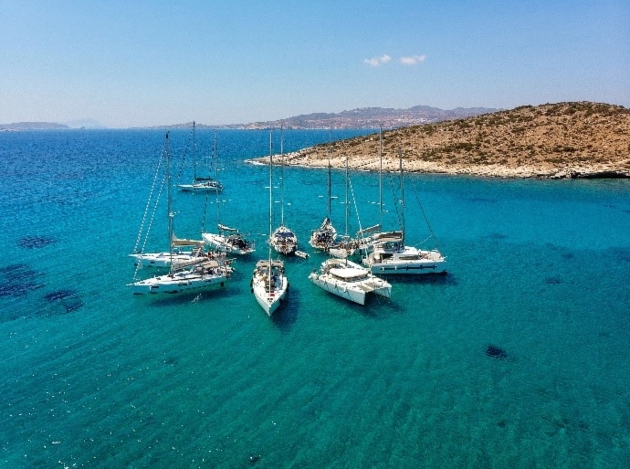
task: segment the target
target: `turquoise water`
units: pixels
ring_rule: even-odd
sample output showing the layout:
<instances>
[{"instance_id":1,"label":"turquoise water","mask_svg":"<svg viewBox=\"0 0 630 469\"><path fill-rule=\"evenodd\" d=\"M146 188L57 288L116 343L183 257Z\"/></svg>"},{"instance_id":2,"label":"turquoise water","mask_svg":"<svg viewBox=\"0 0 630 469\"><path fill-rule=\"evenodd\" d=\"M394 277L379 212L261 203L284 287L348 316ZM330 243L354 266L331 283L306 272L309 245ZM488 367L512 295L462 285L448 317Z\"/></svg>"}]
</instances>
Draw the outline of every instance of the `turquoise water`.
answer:
<instances>
[{"instance_id":1,"label":"turquoise water","mask_svg":"<svg viewBox=\"0 0 630 469\"><path fill-rule=\"evenodd\" d=\"M414 195L418 194L450 268L447 277L393 280L392 300L374 299L362 308L313 287L306 277L325 257L313 252L309 260L288 259L287 272L292 286L288 301L272 320L261 311L248 289L255 259L265 257L264 236L268 229L267 167L243 164L243 159L268 154L267 131L218 131L217 139L225 192L220 196L221 220L258 239L258 251L250 260L238 259L234 279L221 290L162 297L133 297L125 286L135 274L128 253L133 249L163 141L163 131L0 132L0 213L2 217L0 279L0 465L13 468L92 467L216 467L225 468L332 467L409 468L630 467L630 181L515 181L411 175L406 179L408 242L419 243L428 235ZM308 236L325 214L326 172L288 167L285 171L285 219L307 249ZM211 228L216 222L216 201L201 195L175 194L177 236L197 237L202 223ZM363 227L377 222L378 179L376 174L352 173L351 180ZM327 131L285 132L286 151L329 140ZM344 176L335 170L333 223L344 232ZM176 167L190 135L186 130L170 133L175 172L188 182L188 169ZM160 250L166 237L165 215L158 210L149 245ZM392 186L398 178L385 177L386 224L395 225ZM208 151L212 132L197 131L200 147ZM485 354L490 343L508 354L501 359ZM351 232L359 228L355 211L350 218ZM360 133L336 133L334 138Z\"/></svg>"}]
</instances>

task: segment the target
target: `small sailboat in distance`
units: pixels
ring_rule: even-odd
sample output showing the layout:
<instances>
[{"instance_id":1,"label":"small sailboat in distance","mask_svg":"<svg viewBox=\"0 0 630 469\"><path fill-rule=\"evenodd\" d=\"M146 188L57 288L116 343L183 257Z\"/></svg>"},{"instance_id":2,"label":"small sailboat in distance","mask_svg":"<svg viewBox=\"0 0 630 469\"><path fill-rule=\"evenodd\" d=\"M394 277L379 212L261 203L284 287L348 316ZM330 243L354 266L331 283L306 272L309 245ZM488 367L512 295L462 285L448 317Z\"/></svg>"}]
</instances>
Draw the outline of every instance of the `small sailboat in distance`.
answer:
<instances>
[{"instance_id":1,"label":"small sailboat in distance","mask_svg":"<svg viewBox=\"0 0 630 469\"><path fill-rule=\"evenodd\" d=\"M270 318L280 306L286 296L289 285L285 270L283 261L272 259L271 243L268 247L268 259L258 261L255 267L251 283L251 289L258 303ZM273 202L273 149L272 130L270 130L269 184L269 231L271 234L272 226Z\"/></svg>"},{"instance_id":2,"label":"small sailboat in distance","mask_svg":"<svg viewBox=\"0 0 630 469\"><path fill-rule=\"evenodd\" d=\"M178 184L177 187L184 192L214 192L218 193L223 191L223 185L216 177L212 178L210 174L212 170L211 168L213 163L216 165L216 161L213 161L213 158L210 159L209 170L210 170L207 176L199 176L197 172L197 154L196 131L196 124L193 120L192 127L192 137L193 181L189 184Z\"/></svg>"}]
</instances>

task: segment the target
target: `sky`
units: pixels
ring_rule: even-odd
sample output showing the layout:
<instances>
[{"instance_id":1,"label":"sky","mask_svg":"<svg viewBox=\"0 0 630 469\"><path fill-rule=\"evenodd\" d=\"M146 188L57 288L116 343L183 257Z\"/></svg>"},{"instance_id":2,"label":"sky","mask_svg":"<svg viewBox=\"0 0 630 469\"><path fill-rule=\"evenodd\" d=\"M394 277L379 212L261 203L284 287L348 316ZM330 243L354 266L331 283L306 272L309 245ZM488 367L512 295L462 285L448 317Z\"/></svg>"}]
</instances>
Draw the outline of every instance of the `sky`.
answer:
<instances>
[{"instance_id":1,"label":"sky","mask_svg":"<svg viewBox=\"0 0 630 469\"><path fill-rule=\"evenodd\" d=\"M317 112L336 112L366 107L408 108L419 104L448 109L459 107L491 107L508 109L522 105L575 101L605 102L630 107L630 0L402 0L378 1L205 0L174 1L122 0L0 0L0 123L35 121L64 123L89 118L113 128L165 125L195 121L209 125L234 124L278 119Z\"/></svg>"}]
</instances>

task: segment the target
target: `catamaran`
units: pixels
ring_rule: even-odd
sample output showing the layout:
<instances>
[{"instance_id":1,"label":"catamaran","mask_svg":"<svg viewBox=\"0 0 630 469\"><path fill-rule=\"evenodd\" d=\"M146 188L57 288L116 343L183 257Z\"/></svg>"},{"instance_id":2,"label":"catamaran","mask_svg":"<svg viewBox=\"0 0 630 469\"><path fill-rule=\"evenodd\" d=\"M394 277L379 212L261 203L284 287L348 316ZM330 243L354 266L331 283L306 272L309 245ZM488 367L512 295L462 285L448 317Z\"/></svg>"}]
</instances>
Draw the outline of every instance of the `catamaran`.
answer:
<instances>
[{"instance_id":1,"label":"catamaran","mask_svg":"<svg viewBox=\"0 0 630 469\"><path fill-rule=\"evenodd\" d=\"M373 243L372 251L363 257L363 264L371 269L372 273L401 275L408 274L446 273L446 262L445 258L438 249L430 250L422 250L415 247L405 245L405 223L404 184L402 152L399 147L400 180L401 192L401 210L402 228L401 232L395 232L390 236L384 233L379 234L378 242Z\"/></svg>"},{"instance_id":2,"label":"catamaran","mask_svg":"<svg viewBox=\"0 0 630 469\"><path fill-rule=\"evenodd\" d=\"M258 261L255 267L251 283L251 289L258 303L270 318L280 306L286 296L289 285L285 270L283 261L272 259L271 243L268 248L268 259ZM273 134L270 130L269 184L269 232L271 232L272 226L273 202L273 143L272 138Z\"/></svg>"},{"instance_id":3,"label":"catamaran","mask_svg":"<svg viewBox=\"0 0 630 469\"><path fill-rule=\"evenodd\" d=\"M331 257L322 263L319 272L314 270L308 277L314 284L327 291L341 297L358 304L364 305L366 300L366 296L371 293L388 298L391 298L391 285L383 279L377 277L367 268L361 266L346 259L340 259Z\"/></svg>"}]
</instances>

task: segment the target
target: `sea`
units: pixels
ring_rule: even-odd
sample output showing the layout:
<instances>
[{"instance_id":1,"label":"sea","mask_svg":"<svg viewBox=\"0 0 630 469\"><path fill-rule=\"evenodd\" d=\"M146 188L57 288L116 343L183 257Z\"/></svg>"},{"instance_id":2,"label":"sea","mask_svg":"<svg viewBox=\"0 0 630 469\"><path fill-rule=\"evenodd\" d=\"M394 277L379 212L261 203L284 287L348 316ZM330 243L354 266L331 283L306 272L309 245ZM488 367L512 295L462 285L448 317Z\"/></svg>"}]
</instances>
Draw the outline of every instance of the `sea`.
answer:
<instances>
[{"instance_id":1,"label":"sea","mask_svg":"<svg viewBox=\"0 0 630 469\"><path fill-rule=\"evenodd\" d=\"M225 190L219 195L171 192L176 236L198 239L202 229L215 230L217 222L238 228L257 243L256 254L234 260L235 274L222 288L172 295L133 296L127 284L152 272L135 270L129 254L140 245L149 250L167 250L166 189L156 204L146 202L161 192L165 130L3 131L0 135L0 247L0 468L629 468L630 460L630 180L510 180L418 174L404 174L406 242L411 245L436 247L447 257L448 275L390 279L392 299L375 297L362 307L323 291L307 279L327 256L312 250L306 241L327 214L327 170L274 166L272 225L284 219L311 257L285 259L290 291L280 310L269 319L249 291L255 261L268 257L269 207L269 167L245 161L270 154L269 130L196 130L199 172L216 168ZM379 173L350 171L347 226L345 170L333 169L331 219L341 234L379 223ZM273 153L285 152L374 131L287 130L273 133ZM191 182L195 153L189 128L169 132L172 184ZM399 173L383 176L383 227L398 229L402 209ZM207 159L216 140L216 159Z\"/></svg>"}]
</instances>

